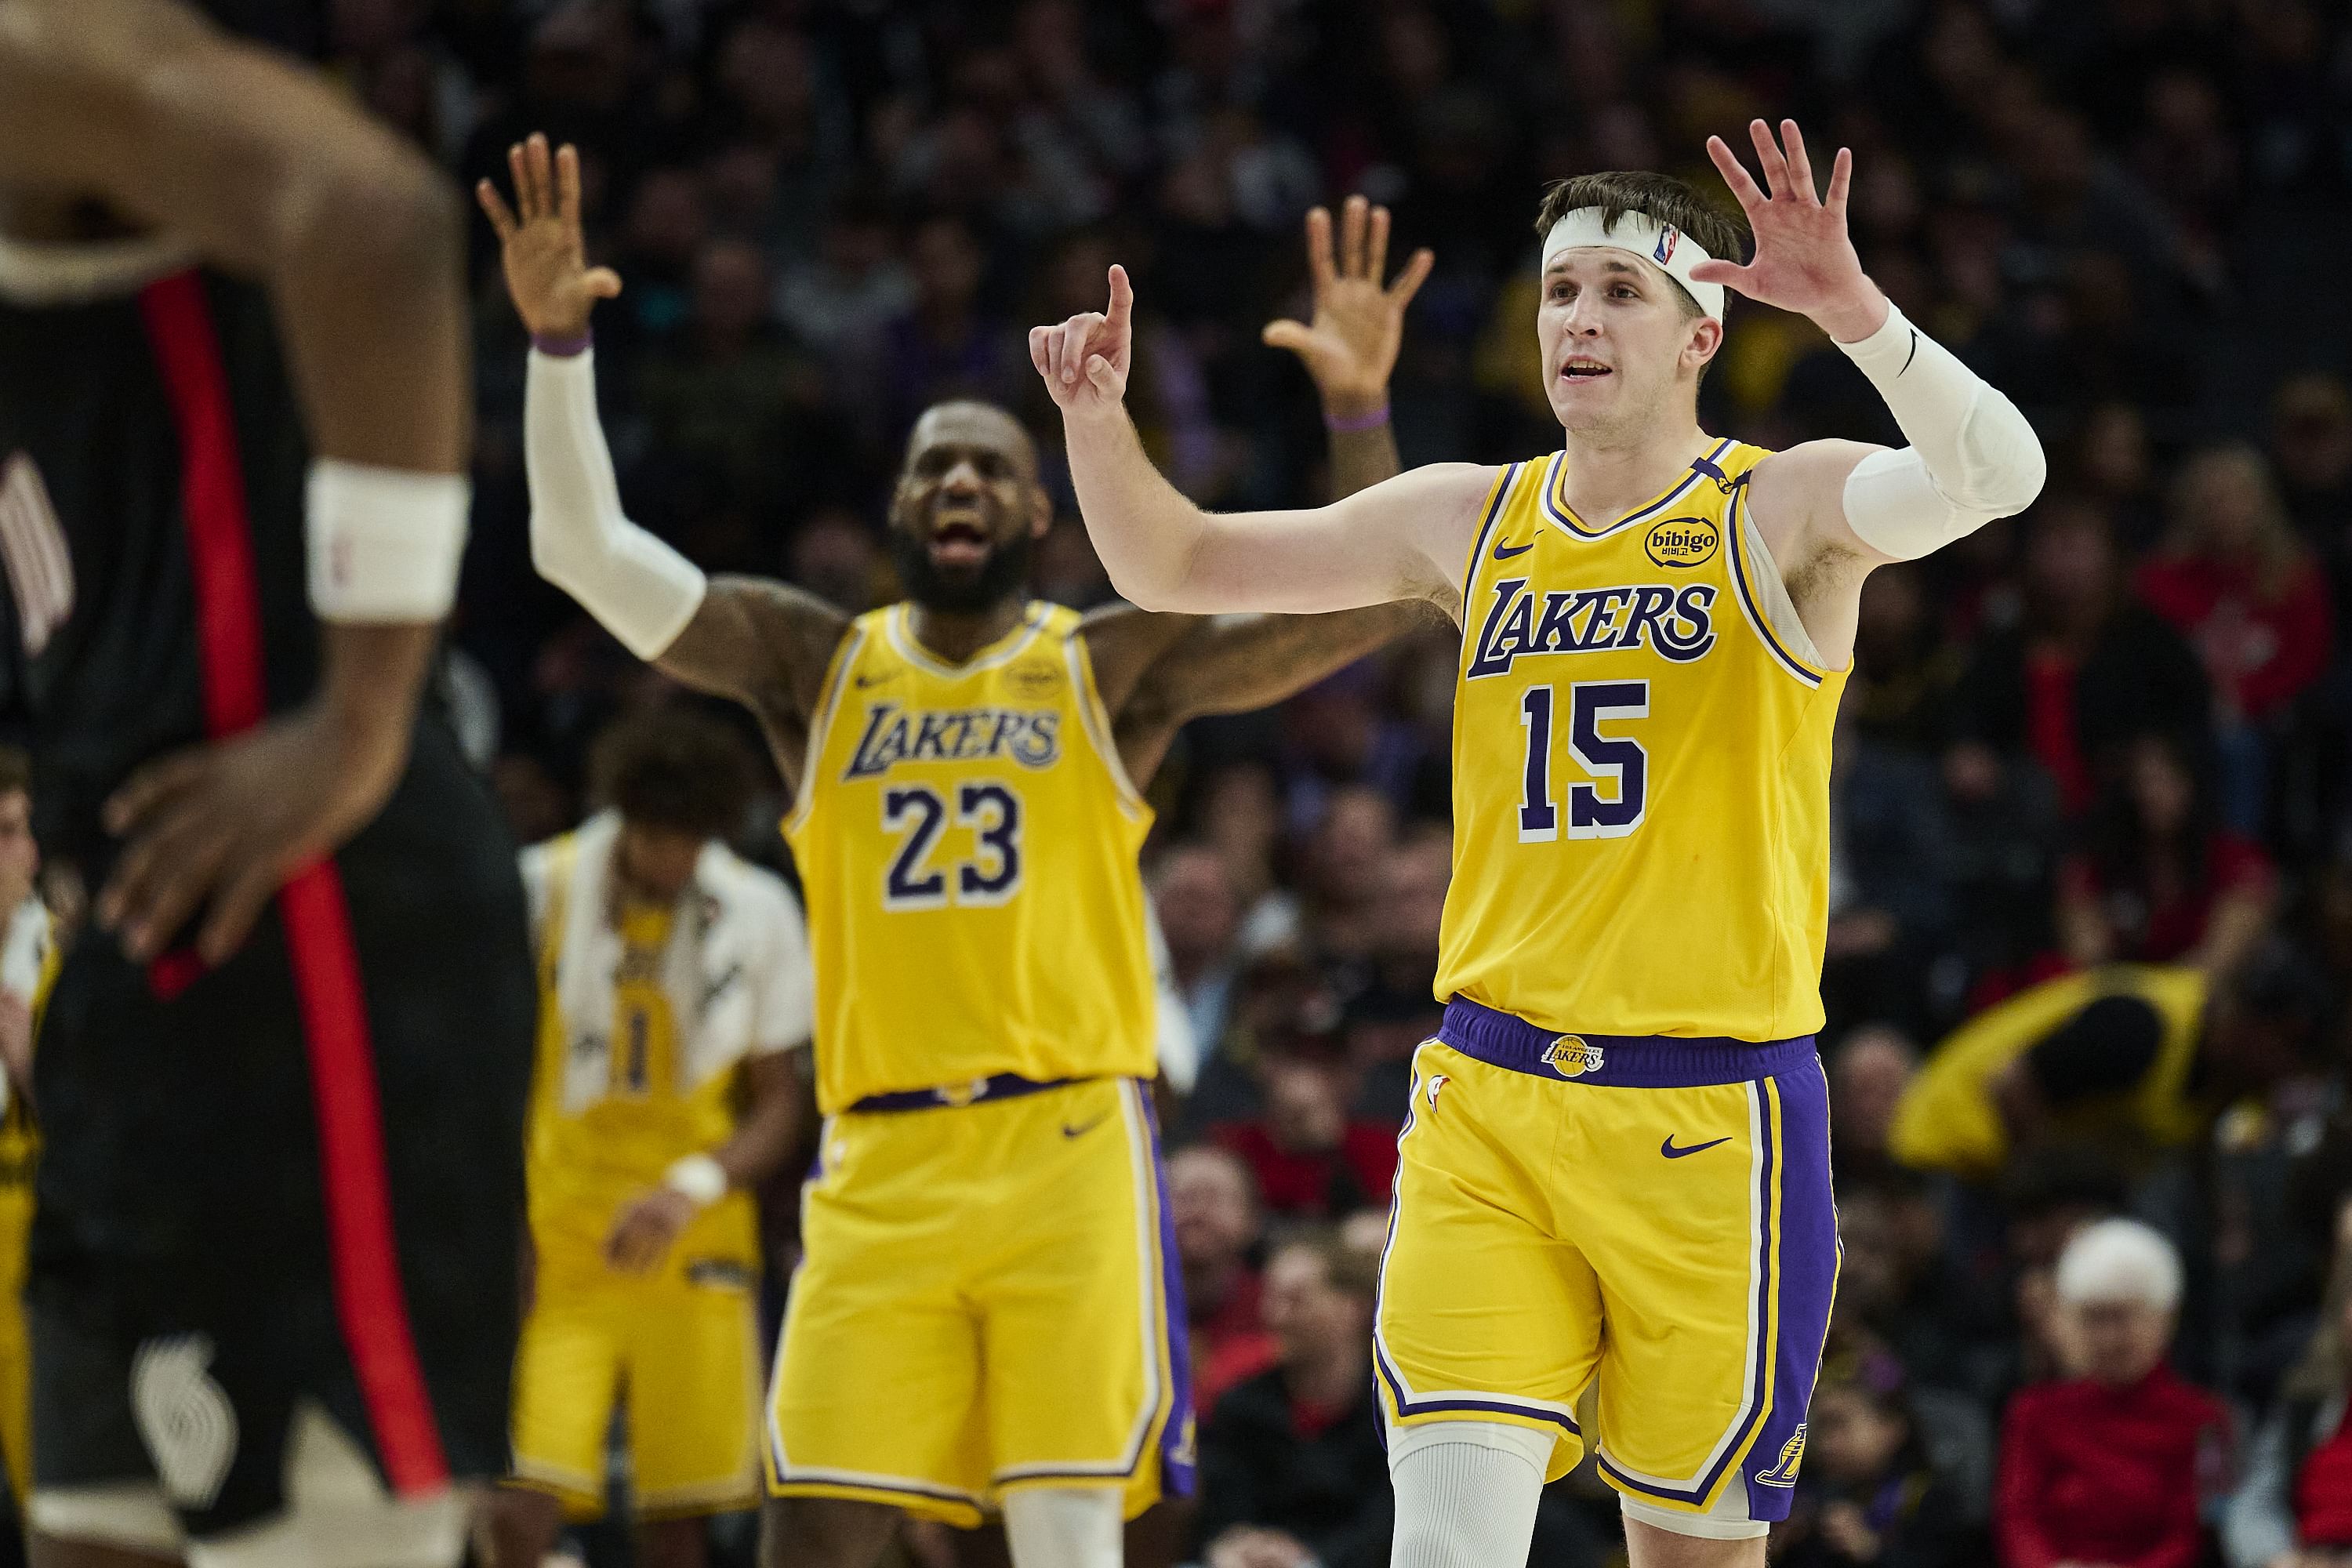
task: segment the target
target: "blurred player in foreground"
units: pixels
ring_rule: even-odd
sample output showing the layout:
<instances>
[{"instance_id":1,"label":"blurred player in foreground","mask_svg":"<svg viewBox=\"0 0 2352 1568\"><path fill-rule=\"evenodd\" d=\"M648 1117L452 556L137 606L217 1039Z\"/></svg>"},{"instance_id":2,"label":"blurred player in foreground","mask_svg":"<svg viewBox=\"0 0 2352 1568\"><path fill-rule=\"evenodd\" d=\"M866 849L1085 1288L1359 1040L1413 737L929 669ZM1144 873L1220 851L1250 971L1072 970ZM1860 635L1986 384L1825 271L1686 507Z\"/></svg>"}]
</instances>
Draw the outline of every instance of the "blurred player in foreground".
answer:
<instances>
[{"instance_id":1,"label":"blurred player in foreground","mask_svg":"<svg viewBox=\"0 0 2352 1568\"><path fill-rule=\"evenodd\" d=\"M452 1479L503 1474L533 999L521 884L493 802L422 699L466 537L470 415L460 205L430 165L310 70L169 0L0 0L0 544L11 567L0 628L0 700L31 737L38 839L54 870L98 890L98 925L72 941L45 1012L36 1074L45 1132L27 1297L33 1370L33 1558L52 1568L159 1563L435 1568L459 1555L466 1510ZM299 28L316 7L244 0L242 24Z\"/></svg>"},{"instance_id":2,"label":"blurred player in foreground","mask_svg":"<svg viewBox=\"0 0 2352 1568\"><path fill-rule=\"evenodd\" d=\"M1840 152L1822 199L1794 123L1751 126L1769 195L1718 139L1708 149L1748 218L1745 226L1665 175L1591 174L1555 184L1543 205L1538 345L1564 450L1502 468L1428 466L1317 510L1205 515L1156 474L1122 405L1131 359L1131 290L1114 268L1109 309L1032 332L1032 359L1059 404L1083 518L1120 591L1158 610L1333 612L1404 596L1451 607L1465 630L1454 712L1455 852L1436 984L1445 1022L1418 1054L1374 1341L1398 1509L1393 1561L1402 1568L1524 1563L1541 1485L1574 1464L1586 1440L1572 1409L1597 1378L1599 1470L1620 1495L1634 1568L1761 1563L1769 1523L1787 1516L1838 1262L1824 1084L1814 1046L1827 902L1830 738L1869 571L1927 552L2032 501L2044 476L2039 442L2013 405L1896 312L1862 270L1845 230L1851 154ZM1723 340L1726 286L1811 318L1873 379L1912 447L1822 440L1773 455L1700 430L1696 388Z\"/></svg>"},{"instance_id":3,"label":"blurred player in foreground","mask_svg":"<svg viewBox=\"0 0 2352 1568\"><path fill-rule=\"evenodd\" d=\"M1003 409L965 401L934 405L914 426L888 522L908 600L856 618L784 584L704 574L623 516L594 410L589 311L621 284L582 256L576 155L535 138L512 152L516 208L482 187L517 306L534 336L525 411L535 562L636 653L691 687L737 699L758 717L798 801L785 826L807 889L816 978L818 1099L828 1121L770 1405L768 1562L797 1568L866 1568L887 1547L902 1511L970 1525L1000 1510L1020 1568L1108 1568L1123 1560L1120 1521L1189 1486L1192 1434L1153 1115L1154 1005L1138 855L1152 816L1139 792L1185 721L1276 702L1418 621L1416 605L1316 617L1155 616L1119 605L1087 616L1025 597L1028 558L1052 520L1029 435ZM1321 383L1381 392L1423 256L1387 291L1377 281L1387 222L1351 208L1345 286L1327 264L1309 364Z\"/></svg>"},{"instance_id":4,"label":"blurred player in foreground","mask_svg":"<svg viewBox=\"0 0 2352 1568\"><path fill-rule=\"evenodd\" d=\"M517 1364L516 1482L497 1502L497 1568L539 1568L567 1517L591 1520L604 1512L608 1435L616 1405L625 1405L639 1568L696 1568L706 1560L706 1516L753 1507L760 1496L757 1187L774 1173L803 1131L800 1048L810 1039L811 979L804 926L782 879L732 854L723 840L741 824L751 789L750 758L723 724L681 706L626 716L600 736L592 753L592 789L604 808L575 831L523 852L541 980L541 1045L528 1163L534 1275Z\"/></svg>"}]
</instances>

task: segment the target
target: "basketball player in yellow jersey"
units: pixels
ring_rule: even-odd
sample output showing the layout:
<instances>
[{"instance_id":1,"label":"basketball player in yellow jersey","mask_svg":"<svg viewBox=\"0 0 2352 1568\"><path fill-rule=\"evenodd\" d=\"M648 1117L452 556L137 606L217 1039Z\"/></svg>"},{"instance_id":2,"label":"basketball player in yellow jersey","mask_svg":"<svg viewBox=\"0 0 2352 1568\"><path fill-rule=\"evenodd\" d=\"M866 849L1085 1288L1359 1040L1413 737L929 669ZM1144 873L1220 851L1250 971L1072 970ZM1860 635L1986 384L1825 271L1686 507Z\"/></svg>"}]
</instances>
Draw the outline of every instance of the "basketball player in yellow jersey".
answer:
<instances>
[{"instance_id":1,"label":"basketball player in yellow jersey","mask_svg":"<svg viewBox=\"0 0 2352 1568\"><path fill-rule=\"evenodd\" d=\"M869 1568L907 1511L970 1524L1000 1509L1018 1568L1117 1568L1122 1521L1189 1481L1191 1418L1148 1088L1155 1070L1152 986L1137 854L1150 819L1139 791L1187 718L1278 701L1419 620L1410 604L1318 617L1209 617L1111 607L1084 616L1024 596L1026 560L1052 520L1030 437L1004 411L974 402L939 405L916 422L889 512L888 539L909 600L854 620L783 584L704 575L622 515L594 412L588 313L619 281L580 257L576 159L536 139L513 152L517 210L484 187L515 301L534 335L525 416L535 562L635 651L688 685L736 698L758 715L798 802L786 826L804 876L816 977L818 1100L827 1118L772 1398L767 1561L797 1568ZM1313 229L1317 320L1268 330L1303 355L1325 393L1339 470L1394 469L1381 411L1404 303L1430 265L1425 252L1382 289L1386 216L1349 203L1335 264L1325 224Z\"/></svg>"},{"instance_id":2,"label":"basketball player in yellow jersey","mask_svg":"<svg viewBox=\"0 0 2352 1568\"><path fill-rule=\"evenodd\" d=\"M564 1521L604 1513L608 1437L616 1406L624 1409L640 1568L698 1568L707 1559L705 1517L753 1506L760 1494L757 1294L761 1276L756 1191L814 1131L802 1109L812 981L801 913L782 879L732 854L724 841L741 823L751 789L750 759L730 731L710 716L673 705L625 716L602 732L591 752L591 790L602 808L576 830L522 851L541 976L541 1045L527 1149L533 1283L516 1361L512 1479L493 1502L493 1568L540 1568Z\"/></svg>"},{"instance_id":3,"label":"basketball player in yellow jersey","mask_svg":"<svg viewBox=\"0 0 2352 1568\"><path fill-rule=\"evenodd\" d=\"M1109 309L1032 332L1032 357L1062 410L1081 510L1116 585L1139 605L1164 610L1330 611L1403 596L1443 603L1465 627L1454 736L1455 868L1441 938L1442 1034L1419 1050L1376 1327L1376 1373L1389 1423L1399 1568L1523 1563L1539 1489L1591 1442L1622 1501L1633 1568L1762 1563L1769 1523L1787 1515L1837 1264L1824 1086L1814 1048L1827 887L1830 737L1865 575L2029 504L2043 477L2039 443L2016 408L1899 315L1863 272L1845 230L1851 154L1840 152L1822 198L1795 124L1751 126L1767 190L1718 139L1708 149L1748 221L1738 224L1676 180L1650 174L1587 174L1554 186L1544 204L1538 342L1564 448L1518 464L1425 467L1314 511L1207 516L1155 474L1123 409L1132 294L1114 268ZM1725 286L1812 319L1873 379L1912 445L1898 451L1824 440L1772 455L1699 428L1697 381L1723 342ZM1575 1402L1598 1380L1598 1432L1579 1430Z\"/></svg>"}]
</instances>

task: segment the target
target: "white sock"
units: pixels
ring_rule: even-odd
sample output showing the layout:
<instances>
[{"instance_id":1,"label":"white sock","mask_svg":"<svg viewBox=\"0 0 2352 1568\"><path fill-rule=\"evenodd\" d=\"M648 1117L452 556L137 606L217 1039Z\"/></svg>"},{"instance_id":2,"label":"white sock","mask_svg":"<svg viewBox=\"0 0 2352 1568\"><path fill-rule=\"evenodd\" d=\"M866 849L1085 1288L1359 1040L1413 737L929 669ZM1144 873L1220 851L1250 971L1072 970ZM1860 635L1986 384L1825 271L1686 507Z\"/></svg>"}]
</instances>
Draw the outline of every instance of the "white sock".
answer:
<instances>
[{"instance_id":1,"label":"white sock","mask_svg":"<svg viewBox=\"0 0 2352 1568\"><path fill-rule=\"evenodd\" d=\"M1396 1511L1391 1568L1517 1568L1528 1562L1535 1520L1554 1438L1544 1431L1506 1423L1451 1420L1388 1429L1388 1444Z\"/></svg>"},{"instance_id":2,"label":"white sock","mask_svg":"<svg viewBox=\"0 0 2352 1568\"><path fill-rule=\"evenodd\" d=\"M1123 1568L1123 1492L1116 1487L1021 1489L1005 1493L1003 1504L1006 1534L1014 1568Z\"/></svg>"}]
</instances>

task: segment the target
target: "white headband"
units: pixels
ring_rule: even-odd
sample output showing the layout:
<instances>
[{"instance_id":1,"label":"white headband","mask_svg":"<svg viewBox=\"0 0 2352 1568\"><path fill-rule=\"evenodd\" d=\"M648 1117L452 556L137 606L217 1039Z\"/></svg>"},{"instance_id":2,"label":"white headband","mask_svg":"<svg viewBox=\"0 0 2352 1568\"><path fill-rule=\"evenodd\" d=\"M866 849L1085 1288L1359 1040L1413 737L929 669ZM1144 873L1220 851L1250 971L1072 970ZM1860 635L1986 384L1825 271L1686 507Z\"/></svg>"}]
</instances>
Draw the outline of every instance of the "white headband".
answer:
<instances>
[{"instance_id":1,"label":"white headband","mask_svg":"<svg viewBox=\"0 0 2352 1568\"><path fill-rule=\"evenodd\" d=\"M1607 247L1636 255L1657 265L1690 293L1705 313L1721 321L1727 297L1722 284L1693 280L1691 268L1712 258L1688 235L1641 213L1628 210L1620 214L1612 229L1603 228L1601 207L1583 207L1569 212L1556 222L1542 244L1541 266L1546 268L1559 251L1577 247Z\"/></svg>"}]
</instances>

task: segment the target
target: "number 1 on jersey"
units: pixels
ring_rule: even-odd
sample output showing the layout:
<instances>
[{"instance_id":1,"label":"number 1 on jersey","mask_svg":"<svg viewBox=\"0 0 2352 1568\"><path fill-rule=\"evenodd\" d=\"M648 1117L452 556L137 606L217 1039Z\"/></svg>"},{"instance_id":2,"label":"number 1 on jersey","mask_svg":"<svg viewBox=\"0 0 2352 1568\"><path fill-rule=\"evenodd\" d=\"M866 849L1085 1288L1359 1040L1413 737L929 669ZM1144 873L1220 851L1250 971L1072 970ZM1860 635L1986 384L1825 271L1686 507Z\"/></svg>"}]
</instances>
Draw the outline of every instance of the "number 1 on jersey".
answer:
<instances>
[{"instance_id":1,"label":"number 1 on jersey","mask_svg":"<svg viewBox=\"0 0 2352 1568\"><path fill-rule=\"evenodd\" d=\"M1599 726L1604 721L1649 717L1647 680L1581 681L1570 685L1569 752L1593 782L1569 787L1567 838L1575 839L1622 837L1638 829L1646 811L1646 751L1633 738L1603 734ZM1551 798L1550 764L1555 689L1537 684L1524 691L1520 716L1526 741L1523 802L1518 812L1520 842L1550 842L1559 837L1559 809ZM1612 795L1603 796L1600 785L1613 784Z\"/></svg>"}]
</instances>

